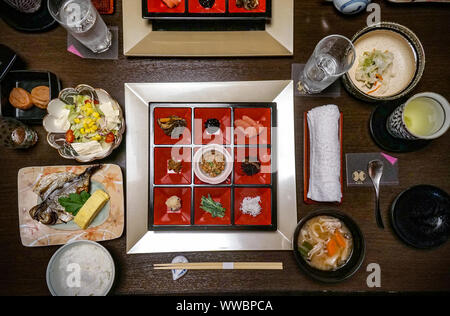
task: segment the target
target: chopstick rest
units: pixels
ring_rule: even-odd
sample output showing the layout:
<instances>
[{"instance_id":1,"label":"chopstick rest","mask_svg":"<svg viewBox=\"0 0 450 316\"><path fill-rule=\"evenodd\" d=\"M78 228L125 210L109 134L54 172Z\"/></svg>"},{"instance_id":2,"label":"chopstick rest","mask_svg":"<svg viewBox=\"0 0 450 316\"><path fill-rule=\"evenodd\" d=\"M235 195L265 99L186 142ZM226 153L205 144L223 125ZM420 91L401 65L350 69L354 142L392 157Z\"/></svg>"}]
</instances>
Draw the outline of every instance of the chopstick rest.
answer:
<instances>
[{"instance_id":1,"label":"chopstick rest","mask_svg":"<svg viewBox=\"0 0 450 316\"><path fill-rule=\"evenodd\" d=\"M187 273L187 269L172 269L172 276L174 281L177 280L182 277ZM172 264L175 264L188 263L188 259L186 257L182 256L177 256L172 260Z\"/></svg>"}]
</instances>

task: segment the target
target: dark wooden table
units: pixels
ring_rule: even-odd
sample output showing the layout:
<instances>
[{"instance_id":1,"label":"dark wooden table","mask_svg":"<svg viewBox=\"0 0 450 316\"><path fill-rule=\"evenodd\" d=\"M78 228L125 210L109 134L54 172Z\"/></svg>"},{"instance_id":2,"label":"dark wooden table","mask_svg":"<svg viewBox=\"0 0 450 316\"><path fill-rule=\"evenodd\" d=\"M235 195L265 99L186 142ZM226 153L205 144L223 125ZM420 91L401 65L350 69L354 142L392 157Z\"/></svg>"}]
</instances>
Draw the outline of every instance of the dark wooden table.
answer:
<instances>
[{"instance_id":1,"label":"dark wooden table","mask_svg":"<svg viewBox=\"0 0 450 316\"><path fill-rule=\"evenodd\" d=\"M335 285L325 285L309 279L297 268L292 252L215 252L186 254L191 261L283 261L284 271L224 271L192 271L176 282L172 281L170 271L153 271L150 264L171 261L175 254L127 255L125 251L125 234L119 239L102 243L110 252L116 261L117 281L112 294L206 294L257 293L294 294L306 291L322 292L333 291L343 292L380 291L450 291L450 242L433 251L420 251L408 247L398 240L389 225L384 231L377 228L373 214L374 202L372 188L344 188L344 202L340 209L353 217L360 226L366 238L366 257L361 268L351 279ZM0 43L8 45L26 62L26 68L52 71L60 78L64 87L70 87L82 83L106 89L123 105L124 101L124 82L217 81L291 79L291 63L304 63L310 55L316 43L327 34L338 33L350 37L365 25L368 12L352 17L342 16L330 5L319 0L295 1L295 56L290 58L127 58L122 55L116 61L83 60L66 51L66 31L60 27L44 34L27 34L16 32L0 20ZM29 295L49 295L45 279L45 272L48 261L58 247L26 248L21 245L19 236L17 198L17 174L19 169L27 166L72 164L58 156L55 150L47 145L42 127L37 127L40 139L35 147L25 151L0 149L0 250L0 294ZM395 5L382 1L375 1L381 4L381 20L398 22L412 29L421 40L425 49L427 61L424 76L414 92L433 91L450 98L448 87L450 76L450 6L440 4L418 5ZM368 119L374 107L354 99L342 88L341 97L335 99L321 98L295 98L298 210L299 218L318 207L303 204L302 163L302 113L315 106L331 103L337 104L344 113L344 153L380 151L371 139L368 129ZM449 192L450 132L416 153L398 154L400 186L382 188L381 204L384 220L388 223L388 209L396 195L408 187L418 184L433 184ZM381 288L369 288L365 282L369 273L365 270L369 263L378 263L381 268ZM125 150L127 144L123 145L104 161L120 164L126 176ZM121 0L117 2L115 15L103 17L108 24L122 26Z\"/></svg>"}]
</instances>

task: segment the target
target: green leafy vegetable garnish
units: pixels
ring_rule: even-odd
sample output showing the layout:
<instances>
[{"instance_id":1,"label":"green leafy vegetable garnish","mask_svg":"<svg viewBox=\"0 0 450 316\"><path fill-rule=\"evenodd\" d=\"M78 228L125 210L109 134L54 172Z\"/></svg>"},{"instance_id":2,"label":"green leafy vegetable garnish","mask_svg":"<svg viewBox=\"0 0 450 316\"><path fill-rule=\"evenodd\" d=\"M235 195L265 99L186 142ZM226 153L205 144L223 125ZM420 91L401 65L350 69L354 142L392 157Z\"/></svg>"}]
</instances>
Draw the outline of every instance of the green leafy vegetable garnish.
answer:
<instances>
[{"instance_id":1,"label":"green leafy vegetable garnish","mask_svg":"<svg viewBox=\"0 0 450 316\"><path fill-rule=\"evenodd\" d=\"M309 253L313 248L313 246L309 243L306 241L304 241L298 248L298 250L301 254L303 257L307 257Z\"/></svg>"},{"instance_id":2,"label":"green leafy vegetable garnish","mask_svg":"<svg viewBox=\"0 0 450 316\"><path fill-rule=\"evenodd\" d=\"M83 205L84 205L91 195L87 192L83 190L80 194L74 193L68 195L70 196L66 197L60 197L58 200L59 204L64 207L66 212L70 213L75 216Z\"/></svg>"},{"instance_id":3,"label":"green leafy vegetable garnish","mask_svg":"<svg viewBox=\"0 0 450 316\"><path fill-rule=\"evenodd\" d=\"M200 208L207 212L211 214L213 218L218 217L224 218L226 209L222 207L221 203L217 202L216 202L211 198L210 194L208 194L208 198L203 197L202 195L201 201Z\"/></svg>"}]
</instances>

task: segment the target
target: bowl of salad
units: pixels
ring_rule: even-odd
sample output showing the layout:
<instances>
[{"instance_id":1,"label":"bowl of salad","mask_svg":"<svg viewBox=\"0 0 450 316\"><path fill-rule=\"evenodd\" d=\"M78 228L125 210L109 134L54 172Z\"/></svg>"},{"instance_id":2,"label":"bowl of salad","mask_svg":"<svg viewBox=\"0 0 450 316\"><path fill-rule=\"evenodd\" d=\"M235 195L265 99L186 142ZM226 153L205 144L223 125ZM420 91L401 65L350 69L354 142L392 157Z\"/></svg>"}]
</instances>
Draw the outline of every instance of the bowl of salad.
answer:
<instances>
[{"instance_id":1,"label":"bowl of salad","mask_svg":"<svg viewBox=\"0 0 450 316\"><path fill-rule=\"evenodd\" d=\"M425 54L424 49L418 37L409 29L402 25L390 22L382 22L364 28L353 36L352 41L354 45L357 57L356 61L350 69L342 78L344 86L352 95L364 101L377 103L381 101L390 101L405 97L416 87L422 76L425 66Z\"/></svg>"},{"instance_id":2,"label":"bowl of salad","mask_svg":"<svg viewBox=\"0 0 450 316\"><path fill-rule=\"evenodd\" d=\"M80 162L89 162L105 158L116 148L120 145L125 127L125 123L122 110L118 103L106 91L83 84L73 88L67 88L60 91L58 98L51 100L47 108L48 114L44 117L43 122L44 129L47 131L47 140L50 146L58 150L59 154L64 158L69 159L74 159Z\"/></svg>"}]
</instances>

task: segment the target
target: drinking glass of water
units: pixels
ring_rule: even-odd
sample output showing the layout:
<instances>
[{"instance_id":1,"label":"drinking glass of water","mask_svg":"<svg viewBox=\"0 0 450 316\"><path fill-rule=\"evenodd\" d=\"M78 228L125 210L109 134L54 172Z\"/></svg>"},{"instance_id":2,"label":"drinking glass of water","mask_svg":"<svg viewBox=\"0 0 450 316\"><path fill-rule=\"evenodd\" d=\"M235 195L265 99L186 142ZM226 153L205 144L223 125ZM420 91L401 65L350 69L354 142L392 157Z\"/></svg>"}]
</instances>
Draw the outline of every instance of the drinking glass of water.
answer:
<instances>
[{"instance_id":1,"label":"drinking glass of water","mask_svg":"<svg viewBox=\"0 0 450 316\"><path fill-rule=\"evenodd\" d=\"M48 8L50 13L56 21L57 21L75 38L95 53L100 53L108 50L112 42L112 37L111 33L90 0L48 0Z\"/></svg>"},{"instance_id":2,"label":"drinking glass of water","mask_svg":"<svg viewBox=\"0 0 450 316\"><path fill-rule=\"evenodd\" d=\"M356 55L354 46L348 38L340 35L331 35L322 39L317 45L312 56L309 59L300 75L298 88L301 91L308 94L313 94L321 92L349 70L352 66L355 60L355 55Z\"/></svg>"}]
</instances>

